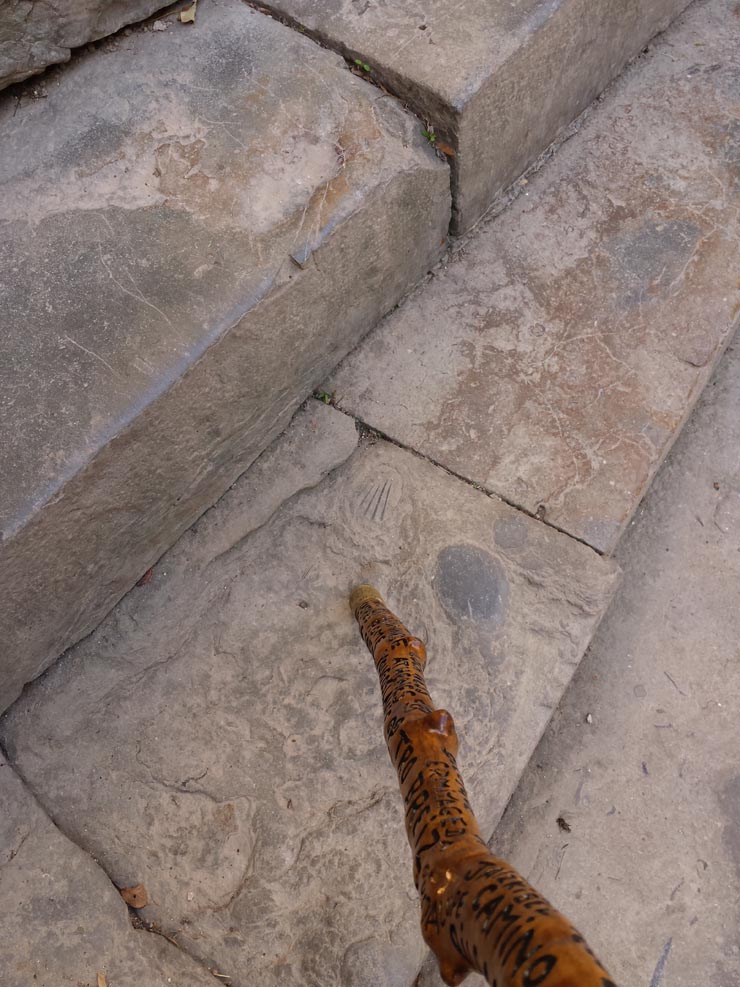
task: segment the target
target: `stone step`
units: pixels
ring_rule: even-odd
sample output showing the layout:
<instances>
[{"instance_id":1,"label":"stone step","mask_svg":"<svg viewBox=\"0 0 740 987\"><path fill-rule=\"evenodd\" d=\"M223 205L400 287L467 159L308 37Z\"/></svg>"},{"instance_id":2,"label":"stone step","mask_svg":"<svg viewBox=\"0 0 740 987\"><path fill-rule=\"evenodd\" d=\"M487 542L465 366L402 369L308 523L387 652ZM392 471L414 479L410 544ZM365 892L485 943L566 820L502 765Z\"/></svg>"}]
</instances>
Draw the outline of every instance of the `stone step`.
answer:
<instances>
[{"instance_id":1,"label":"stone step","mask_svg":"<svg viewBox=\"0 0 740 987\"><path fill-rule=\"evenodd\" d=\"M140 913L194 958L239 984L377 987L411 985L424 957L399 798L383 742L376 675L346 606L350 586L365 577L379 584L393 607L429 642L431 694L455 715L462 740L460 760L482 827L491 832L609 603L619 572L613 560L474 485L513 429L525 475L544 488L559 444L571 437L553 422L548 441L531 451L541 420L526 411L539 383L546 389L543 415L572 430L574 452L562 468L570 492L582 481L600 526L585 527L577 499L522 500L523 507L607 551L638 492L631 475L613 492L632 461L621 448L649 438L653 459L641 468L645 485L716 360L734 319L731 239L736 236L736 157L731 70L737 40L729 0L705 3L615 90L588 125L530 187L539 203L525 202L482 234L353 356L335 380L351 381L346 406L364 401L392 438L412 445L472 481L468 482L356 425L340 411L313 402L92 634L26 690L0 723L0 738L15 769L63 831L97 860L117 886L145 883L150 903ZM589 414L613 440L598 446L610 470L603 484L576 472ZM433 185L444 172L410 136L407 146L389 139L387 154L409 154L402 176ZM573 343L578 357L543 365ZM593 403L574 416L580 388ZM333 318L345 297L331 294ZM461 444L458 465L444 462ZM497 405L511 416L489 420Z\"/></svg>"},{"instance_id":2,"label":"stone step","mask_svg":"<svg viewBox=\"0 0 740 987\"><path fill-rule=\"evenodd\" d=\"M341 407L375 429L604 552L611 552L709 377L737 322L740 305L737 258L739 174L738 64L740 27L733 0L713 0L695 6L611 90L581 130L530 183L527 194L472 239L441 272L380 325L324 386Z\"/></svg>"},{"instance_id":3,"label":"stone step","mask_svg":"<svg viewBox=\"0 0 740 987\"><path fill-rule=\"evenodd\" d=\"M472 226L506 188L530 166L641 49L687 7L688 0L526 0L494 4L489 0L430 0L422 5L389 3L366 0L259 0L259 6L288 18L358 63L361 70L403 98L453 152L453 231L458 233Z\"/></svg>"},{"instance_id":4,"label":"stone step","mask_svg":"<svg viewBox=\"0 0 740 987\"><path fill-rule=\"evenodd\" d=\"M123 899L97 863L56 828L1 754L0 757L0 899L3 909L3 934L0 938L0 965L3 987L94 987L133 987L137 984L148 987L212 987L214 980L210 972L161 936L133 928Z\"/></svg>"},{"instance_id":5,"label":"stone step","mask_svg":"<svg viewBox=\"0 0 740 987\"><path fill-rule=\"evenodd\" d=\"M454 714L461 740L460 761L479 820L491 832L616 588L616 563L405 450L357 433L353 419L312 400L283 435L232 488L155 566L152 581L133 590L94 632L27 688L1 722L0 737L13 765L63 831L92 855L120 888L144 883L150 903L138 914L235 987L387 987L412 984L424 956L400 796L384 743L378 677L347 606L351 586L369 577L429 647L428 681L435 700Z\"/></svg>"},{"instance_id":6,"label":"stone step","mask_svg":"<svg viewBox=\"0 0 740 987\"><path fill-rule=\"evenodd\" d=\"M736 658L740 636L740 360L740 340L734 340L615 554L624 572L619 591L495 831L492 847L514 863L554 904L564 907L619 985L661 984L682 987L714 982L725 987L740 984L740 896L726 893L740 878L740 780L738 769L737 710L740 706L740 663ZM430 961L418 987L445 987ZM471 977L464 987L485 987L483 978ZM559 816L570 826L566 833L557 823ZM615 894L619 904L619 920L615 922Z\"/></svg>"},{"instance_id":7,"label":"stone step","mask_svg":"<svg viewBox=\"0 0 740 987\"><path fill-rule=\"evenodd\" d=\"M127 0L126 4L117 0L76 0L60 5L21 0L9 0L3 6L3 18L0 24L0 89L40 72L49 66L65 62L72 56L72 49L112 34L127 25L145 18L168 5L166 0Z\"/></svg>"},{"instance_id":8,"label":"stone step","mask_svg":"<svg viewBox=\"0 0 740 987\"><path fill-rule=\"evenodd\" d=\"M237 0L208 0L193 27L169 16L166 31L138 30L76 60L46 83L45 98L17 100L9 91L0 101L0 284L4 321L0 352L0 423L3 438L0 467L0 638L0 711L62 650L86 634L195 518L214 502L282 429L311 390L442 254L450 216L448 168L426 144L416 119L349 71L341 58Z\"/></svg>"}]
</instances>

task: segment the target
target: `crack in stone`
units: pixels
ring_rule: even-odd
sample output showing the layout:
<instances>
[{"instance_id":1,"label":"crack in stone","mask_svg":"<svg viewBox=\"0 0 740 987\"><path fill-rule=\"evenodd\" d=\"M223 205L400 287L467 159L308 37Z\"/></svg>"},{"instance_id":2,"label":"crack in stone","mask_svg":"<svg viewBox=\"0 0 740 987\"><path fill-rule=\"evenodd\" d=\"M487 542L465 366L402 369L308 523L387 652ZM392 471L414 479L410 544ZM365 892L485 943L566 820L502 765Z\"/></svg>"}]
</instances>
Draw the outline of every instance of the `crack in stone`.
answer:
<instances>
[{"instance_id":1,"label":"crack in stone","mask_svg":"<svg viewBox=\"0 0 740 987\"><path fill-rule=\"evenodd\" d=\"M141 756L141 743L137 741L135 759L138 764L143 767L149 776L148 781L142 780L145 785L147 784L180 794L196 795L207 799L217 806L240 800L251 802L250 796L244 793L231 794L220 798L202 787L184 787L194 780L199 780L207 774L208 769L199 776L188 777L179 783L170 782L158 776Z\"/></svg>"},{"instance_id":2,"label":"crack in stone","mask_svg":"<svg viewBox=\"0 0 740 987\"><path fill-rule=\"evenodd\" d=\"M242 874L234 889L222 904L205 907L198 910L196 914L202 914L205 912L216 914L225 910L239 897L254 873L254 863L256 858L257 846L256 841Z\"/></svg>"},{"instance_id":3,"label":"crack in stone","mask_svg":"<svg viewBox=\"0 0 740 987\"><path fill-rule=\"evenodd\" d=\"M355 421L361 437L384 441L442 470L447 474L488 497L494 498L510 507L519 513L564 535L572 541L582 545L600 557L609 554L592 545L583 539L560 527L550 520L540 516L485 485L456 472L444 464L391 436L361 419L343 408L338 403L333 406Z\"/></svg>"},{"instance_id":4,"label":"crack in stone","mask_svg":"<svg viewBox=\"0 0 740 987\"><path fill-rule=\"evenodd\" d=\"M2 866L9 864L19 853L23 846L31 835L31 830L24 833L16 847L11 850L6 860L2 862Z\"/></svg>"},{"instance_id":5,"label":"crack in stone","mask_svg":"<svg viewBox=\"0 0 740 987\"><path fill-rule=\"evenodd\" d=\"M24 775L15 761L11 759L3 745L0 745L0 755L15 774L37 805L39 809L54 828L89 858L97 869L106 877L118 896L120 890L106 869L90 850L63 826L57 820L39 796L34 787ZM218 977L210 967L175 940L163 932L140 919L133 909L127 908L132 927L136 931L142 930L161 936L173 945L197 967L210 974L222 985L229 983L222 976ZM33 833L29 830L22 838L3 865L7 864L16 857L24 844Z\"/></svg>"}]
</instances>

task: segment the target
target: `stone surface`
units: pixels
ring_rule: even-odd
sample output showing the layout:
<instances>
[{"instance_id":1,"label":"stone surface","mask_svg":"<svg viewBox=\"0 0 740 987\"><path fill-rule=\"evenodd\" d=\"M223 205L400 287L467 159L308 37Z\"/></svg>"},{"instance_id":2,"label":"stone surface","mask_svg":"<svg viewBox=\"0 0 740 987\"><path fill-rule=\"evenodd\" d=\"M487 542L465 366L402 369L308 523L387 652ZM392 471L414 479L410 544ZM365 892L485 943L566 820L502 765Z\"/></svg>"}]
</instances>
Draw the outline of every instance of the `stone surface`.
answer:
<instances>
[{"instance_id":1,"label":"stone surface","mask_svg":"<svg viewBox=\"0 0 740 987\"><path fill-rule=\"evenodd\" d=\"M60 825L96 857L119 886L144 882L152 903L142 912L187 950L241 985L408 987L424 956L396 780L385 750L377 675L348 610L352 585L369 577L386 593L389 602L430 645L429 684L437 702L453 711L461 738L461 765L482 824L490 833L616 587L617 567L596 553L387 442L358 438L353 420L312 401L287 432L155 567L152 581L133 590L87 640L73 649L26 691L2 720L1 735L9 756ZM492 592L464 584L466 558Z\"/></svg>"},{"instance_id":2,"label":"stone surface","mask_svg":"<svg viewBox=\"0 0 740 987\"><path fill-rule=\"evenodd\" d=\"M236 0L208 0L193 27L132 34L125 45L78 59L48 84L46 100L0 102L0 292L4 301L4 328L0 351L0 415L3 437L0 467L0 595L3 599L0 628L6 655L0 664L0 709L69 644L84 635L191 522L222 493L279 431L316 384L440 255L449 219L449 173L418 133L417 121L348 71L340 58Z\"/></svg>"},{"instance_id":3,"label":"stone surface","mask_svg":"<svg viewBox=\"0 0 740 987\"><path fill-rule=\"evenodd\" d=\"M740 983L740 775L738 767L737 709L740 702L740 436L740 347L735 343L729 351L616 553L625 571L621 589L524 776L493 841L551 898L561 905L587 935L619 984L689 987L704 983L727 987ZM429 969L422 981L423 987L442 987ZM570 833L558 829L558 815L570 825Z\"/></svg>"},{"instance_id":4,"label":"stone surface","mask_svg":"<svg viewBox=\"0 0 740 987\"><path fill-rule=\"evenodd\" d=\"M717 361L740 311L737 257L740 195L740 120L738 116L740 25L732 0L698 4L612 89L582 129L534 179L527 194L476 236L431 285L425 285L363 342L325 386L343 407L382 432L533 513L604 551L611 551Z\"/></svg>"},{"instance_id":5,"label":"stone surface","mask_svg":"<svg viewBox=\"0 0 740 987\"><path fill-rule=\"evenodd\" d=\"M211 987L216 981L206 969L161 937L144 930L135 931L122 898L102 870L89 855L65 837L49 819L0 754L0 902L3 930L0 940L0 965L3 987L92 987L100 983L97 974L102 974L108 987Z\"/></svg>"},{"instance_id":6,"label":"stone surface","mask_svg":"<svg viewBox=\"0 0 740 987\"><path fill-rule=\"evenodd\" d=\"M63 3L50 3L43 0L4 0L0 22L0 89L70 58L71 49L114 33L124 26L145 18L156 11L168 5L166 0L67 0Z\"/></svg>"},{"instance_id":7,"label":"stone surface","mask_svg":"<svg viewBox=\"0 0 740 987\"><path fill-rule=\"evenodd\" d=\"M374 0L269 0L261 5L290 17L351 57L359 56L370 67L372 76L403 97L457 154L453 160L454 228L459 233L480 218L494 199L518 177L621 70L626 62L688 5L686 0L518 0L504 3L487 0L428 0L423 4L392 4Z\"/></svg>"}]
</instances>

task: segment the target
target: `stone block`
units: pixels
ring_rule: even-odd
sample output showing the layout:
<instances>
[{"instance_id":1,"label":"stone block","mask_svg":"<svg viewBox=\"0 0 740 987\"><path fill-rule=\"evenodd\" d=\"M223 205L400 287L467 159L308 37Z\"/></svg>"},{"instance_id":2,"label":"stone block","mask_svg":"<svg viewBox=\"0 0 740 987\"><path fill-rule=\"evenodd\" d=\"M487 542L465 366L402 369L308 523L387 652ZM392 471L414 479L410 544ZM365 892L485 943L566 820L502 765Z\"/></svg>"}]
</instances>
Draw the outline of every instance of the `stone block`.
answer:
<instances>
[{"instance_id":1,"label":"stone block","mask_svg":"<svg viewBox=\"0 0 740 987\"><path fill-rule=\"evenodd\" d=\"M383 738L381 705L376 671L348 608L349 591L355 583L372 578L398 613L429 645L428 681L435 702L453 712L461 740L460 764L483 829L490 834L615 589L618 567L589 549L389 443L358 438L352 419L312 402L286 433L156 566L151 582L130 592L96 631L32 684L2 720L1 737L10 757L63 828L96 857L119 886L144 882L152 902L142 913L193 955L228 976L235 987L408 987L425 956L400 796Z\"/></svg>"},{"instance_id":2,"label":"stone block","mask_svg":"<svg viewBox=\"0 0 740 987\"><path fill-rule=\"evenodd\" d=\"M3 439L0 468L0 633L5 645L0 667L0 710L63 649L86 634L195 518L212 504L287 423L300 403L373 324L435 263L444 247L449 218L449 170L427 147L412 116L348 71L342 59L237 0L208 0L193 26L130 35L127 46L81 58L50 83L46 100L0 102L0 282L4 321L0 352L0 417Z\"/></svg>"},{"instance_id":3,"label":"stone block","mask_svg":"<svg viewBox=\"0 0 740 987\"><path fill-rule=\"evenodd\" d=\"M401 96L456 154L451 160L453 175L453 229L459 233L473 225L496 199L568 126L658 31L662 30L687 6L688 0L518 0L512 3L493 3L489 0L431 0L422 6L364 0L268 0L262 5L285 15L347 55L369 66L372 76Z\"/></svg>"},{"instance_id":4,"label":"stone block","mask_svg":"<svg viewBox=\"0 0 740 987\"><path fill-rule=\"evenodd\" d=\"M72 49L112 34L127 25L142 20L168 4L163 0L66 0L62 4L45 2L41 0L4 0L0 20L0 89L42 71L49 66L65 62L70 58Z\"/></svg>"},{"instance_id":5,"label":"stone block","mask_svg":"<svg viewBox=\"0 0 740 987\"><path fill-rule=\"evenodd\" d=\"M606 553L612 550L730 339L740 311L737 256L739 175L738 60L740 25L731 0L702 6L673 29L616 84L583 128L531 182L525 195L466 245L440 274L374 331L325 386L343 407L369 425Z\"/></svg>"}]
</instances>

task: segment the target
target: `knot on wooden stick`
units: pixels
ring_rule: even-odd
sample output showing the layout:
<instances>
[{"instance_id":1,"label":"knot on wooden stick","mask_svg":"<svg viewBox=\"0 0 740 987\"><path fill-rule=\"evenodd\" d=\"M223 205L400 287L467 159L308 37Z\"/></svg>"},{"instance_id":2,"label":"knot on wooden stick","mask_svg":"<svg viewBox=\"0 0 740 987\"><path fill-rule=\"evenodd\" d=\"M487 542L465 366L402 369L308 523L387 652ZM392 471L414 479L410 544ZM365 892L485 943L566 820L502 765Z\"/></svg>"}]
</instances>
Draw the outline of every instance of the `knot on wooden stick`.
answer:
<instances>
[{"instance_id":1,"label":"knot on wooden stick","mask_svg":"<svg viewBox=\"0 0 740 987\"><path fill-rule=\"evenodd\" d=\"M453 719L450 713L442 709L437 709L426 715L421 721L426 731L444 738L449 738L455 735L455 728Z\"/></svg>"}]
</instances>

